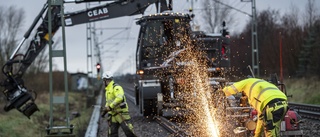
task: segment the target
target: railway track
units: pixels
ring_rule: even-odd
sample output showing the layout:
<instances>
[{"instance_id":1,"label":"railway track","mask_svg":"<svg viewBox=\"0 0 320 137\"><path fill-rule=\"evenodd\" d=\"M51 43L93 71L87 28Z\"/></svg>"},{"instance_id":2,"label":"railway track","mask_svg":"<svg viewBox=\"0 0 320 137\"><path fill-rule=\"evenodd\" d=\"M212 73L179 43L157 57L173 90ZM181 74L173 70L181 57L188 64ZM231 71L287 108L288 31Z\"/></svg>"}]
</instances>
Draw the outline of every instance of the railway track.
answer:
<instances>
[{"instance_id":1,"label":"railway track","mask_svg":"<svg viewBox=\"0 0 320 137\"><path fill-rule=\"evenodd\" d=\"M185 131L175 124L169 120L164 117L159 116L155 116L154 118L156 121L157 122L172 134L172 136L177 137L186 137L190 136L189 134L185 132Z\"/></svg>"},{"instance_id":2,"label":"railway track","mask_svg":"<svg viewBox=\"0 0 320 137\"><path fill-rule=\"evenodd\" d=\"M165 129L162 135L159 134L158 136L168 136L182 137L186 137L190 136L190 132L189 134L184 127L183 129L180 124L176 124L175 122L164 117L158 116L154 116L152 122L153 120L156 122L164 129ZM289 102L289 104L290 108L295 110L300 116L306 119L308 119L312 121L319 121L320 123L320 105L313 105L307 104L295 103ZM144 130L150 128L148 127L152 127L156 128L157 123L153 123L149 121L150 126L145 126ZM131 102L135 102L132 96L126 93L127 99ZM97 134L97 133L96 129L94 130L89 130L90 128L88 130L88 132L92 134L93 133L93 136ZM130 86L124 86L125 90L129 91L134 89L125 88ZM143 132L142 136L143 135L146 135L147 137L146 133L141 130L137 132ZM94 128L96 128L96 124L92 124ZM86 135L86 137L90 137L90 135ZM95 116L99 118L99 115ZM159 131L163 131L160 128ZM151 135L153 136L157 136L158 135ZM97 122L93 122L91 123L95 123ZM94 131L96 132L92 132L92 131ZM141 120L144 121L146 120ZM144 122L139 122L142 123Z\"/></svg>"},{"instance_id":3,"label":"railway track","mask_svg":"<svg viewBox=\"0 0 320 137\"><path fill-rule=\"evenodd\" d=\"M301 117L312 120L312 121L316 121L320 122L320 105L303 104L299 103L294 103L290 102L289 104L290 108L296 110L296 111ZM153 118L162 126L175 136L180 137L185 137L190 136L188 133L183 130L178 126L169 120L164 117L157 116ZM299 132L300 134L300 131Z\"/></svg>"},{"instance_id":4,"label":"railway track","mask_svg":"<svg viewBox=\"0 0 320 137\"><path fill-rule=\"evenodd\" d=\"M292 109L296 110L296 111L301 117L314 120L320 121L320 105L305 104L299 103L295 103L289 102L289 107Z\"/></svg>"}]
</instances>

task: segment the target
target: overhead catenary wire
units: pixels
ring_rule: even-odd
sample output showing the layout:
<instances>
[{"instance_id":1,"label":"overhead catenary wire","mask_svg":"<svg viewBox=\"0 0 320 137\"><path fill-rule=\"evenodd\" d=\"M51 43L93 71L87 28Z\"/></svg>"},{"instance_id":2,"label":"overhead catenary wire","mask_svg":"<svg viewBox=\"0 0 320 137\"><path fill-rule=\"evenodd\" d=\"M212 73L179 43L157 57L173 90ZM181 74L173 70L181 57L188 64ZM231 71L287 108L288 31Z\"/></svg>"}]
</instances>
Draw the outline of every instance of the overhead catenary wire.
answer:
<instances>
[{"instance_id":1,"label":"overhead catenary wire","mask_svg":"<svg viewBox=\"0 0 320 137\"><path fill-rule=\"evenodd\" d=\"M252 15L243 11L233 7L224 3L217 0L212 0L222 5L226 6L239 12L247 15L251 17L252 17Z\"/></svg>"},{"instance_id":2,"label":"overhead catenary wire","mask_svg":"<svg viewBox=\"0 0 320 137\"><path fill-rule=\"evenodd\" d=\"M98 43L97 44L99 45L105 42L106 41L110 40L116 36L117 36L126 31L127 30L129 29L127 28L123 30L118 32L118 33L115 34L105 39Z\"/></svg>"}]
</instances>

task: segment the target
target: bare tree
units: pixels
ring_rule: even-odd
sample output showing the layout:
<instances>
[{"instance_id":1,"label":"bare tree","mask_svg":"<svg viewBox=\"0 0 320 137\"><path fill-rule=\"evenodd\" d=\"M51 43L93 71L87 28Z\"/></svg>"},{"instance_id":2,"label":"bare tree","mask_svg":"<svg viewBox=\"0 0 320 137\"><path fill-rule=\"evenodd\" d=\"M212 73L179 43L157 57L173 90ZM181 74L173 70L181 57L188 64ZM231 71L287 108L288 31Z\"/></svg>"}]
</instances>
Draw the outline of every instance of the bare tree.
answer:
<instances>
[{"instance_id":1,"label":"bare tree","mask_svg":"<svg viewBox=\"0 0 320 137\"><path fill-rule=\"evenodd\" d=\"M282 45L282 54L283 72L284 76L298 76L302 74L301 76L320 76L319 54L320 52L320 14L314 9L314 1L310 0L306 7L309 7L304 14L295 6L291 5L291 11L283 15L279 15L279 11L270 9L259 12L257 19L258 19L258 32L259 36L260 65L263 75L268 76L272 73L279 73L280 55L279 45ZM245 76L245 69L247 65L251 63L251 49L249 48L251 36L251 24L248 23L242 33L234 35L232 38L234 42L234 45L240 45L232 47L231 58L231 64L234 68L233 75ZM305 18L307 20L299 22L302 14ZM309 27L311 23L311 27Z\"/></svg>"},{"instance_id":2,"label":"bare tree","mask_svg":"<svg viewBox=\"0 0 320 137\"><path fill-rule=\"evenodd\" d=\"M204 30L208 31L209 32L219 32L218 28L221 26L223 21L227 21L225 22L229 25L227 26L231 26L234 19L232 15L230 14L232 9L229 7L224 5L223 4L227 4L229 4L222 0L204 0L203 0L202 4L204 13L202 16L204 21L203 26L204 24ZM223 1L224 3L222 4L222 1Z\"/></svg>"},{"instance_id":3,"label":"bare tree","mask_svg":"<svg viewBox=\"0 0 320 137\"><path fill-rule=\"evenodd\" d=\"M317 10L319 9L316 8L315 1L313 0L308 0L308 4L307 2L305 9L306 9L305 17L304 15L305 19L305 22L306 26L310 28L311 27L315 24L316 20L320 19L319 18L319 14L317 14Z\"/></svg>"},{"instance_id":4,"label":"bare tree","mask_svg":"<svg viewBox=\"0 0 320 137\"><path fill-rule=\"evenodd\" d=\"M291 12L287 13L284 14L281 19L281 27L280 34L283 45L282 51L283 63L284 68L283 69L285 74L288 75L295 75L297 67L298 67L298 60L297 60L300 50L299 50L301 46L303 39L303 31L301 26L299 20L301 14L300 14L299 10L296 6L292 5L290 6Z\"/></svg>"},{"instance_id":5,"label":"bare tree","mask_svg":"<svg viewBox=\"0 0 320 137\"><path fill-rule=\"evenodd\" d=\"M260 74L263 75L268 76L273 73L277 73L279 69L279 41L278 43L279 37L279 25L280 15L278 10L274 10L268 9L260 12L257 18L258 22L258 36L259 36L258 40L259 46L259 50L260 70L261 70Z\"/></svg>"},{"instance_id":6,"label":"bare tree","mask_svg":"<svg viewBox=\"0 0 320 137\"><path fill-rule=\"evenodd\" d=\"M282 24L282 28L283 26L286 31L287 29L287 32L285 32L289 35L292 35L292 33L295 28L299 28L300 27L299 22L299 10L295 5L291 4L290 7L291 11L290 13L286 13L282 16L281 20Z\"/></svg>"},{"instance_id":7,"label":"bare tree","mask_svg":"<svg viewBox=\"0 0 320 137\"><path fill-rule=\"evenodd\" d=\"M17 44L18 43L17 36L18 33L22 33L20 31L22 27L24 19L24 13L25 13L23 9L18 9L13 6L8 7L10 8L2 7L0 7L0 54L0 65L2 66L6 60L8 60L13 51Z\"/></svg>"}]
</instances>

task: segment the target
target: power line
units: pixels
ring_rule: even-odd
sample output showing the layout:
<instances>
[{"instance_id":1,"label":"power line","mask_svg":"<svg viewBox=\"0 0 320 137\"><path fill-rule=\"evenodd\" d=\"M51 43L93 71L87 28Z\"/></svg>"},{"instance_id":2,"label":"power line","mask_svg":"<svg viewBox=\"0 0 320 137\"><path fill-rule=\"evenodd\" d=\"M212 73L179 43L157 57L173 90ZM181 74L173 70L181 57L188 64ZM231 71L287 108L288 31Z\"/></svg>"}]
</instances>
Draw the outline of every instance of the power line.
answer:
<instances>
[{"instance_id":1,"label":"power line","mask_svg":"<svg viewBox=\"0 0 320 137\"><path fill-rule=\"evenodd\" d=\"M108 40L109 40L114 37L128 30L129 29L125 29L121 31L105 39L98 43L97 44L99 45Z\"/></svg>"},{"instance_id":2,"label":"power line","mask_svg":"<svg viewBox=\"0 0 320 137\"><path fill-rule=\"evenodd\" d=\"M212 0L222 5L226 6L239 12L247 15L251 17L252 17L252 15L243 11L240 10L231 6L221 2L217 0Z\"/></svg>"}]
</instances>

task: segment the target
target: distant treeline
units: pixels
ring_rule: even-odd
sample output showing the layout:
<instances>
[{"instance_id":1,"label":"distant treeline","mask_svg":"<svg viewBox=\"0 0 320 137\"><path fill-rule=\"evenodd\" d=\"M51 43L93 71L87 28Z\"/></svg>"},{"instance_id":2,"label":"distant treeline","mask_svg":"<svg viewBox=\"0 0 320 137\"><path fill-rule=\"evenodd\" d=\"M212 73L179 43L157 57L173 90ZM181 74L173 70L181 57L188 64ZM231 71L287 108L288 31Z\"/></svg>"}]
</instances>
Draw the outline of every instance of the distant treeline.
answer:
<instances>
[{"instance_id":1,"label":"distant treeline","mask_svg":"<svg viewBox=\"0 0 320 137\"><path fill-rule=\"evenodd\" d=\"M277 11L268 9L260 12L257 14L258 48L259 57L260 77L267 77L275 73L280 74L280 63L282 59L283 73L284 77L311 77L313 76L320 77L320 72L320 14L316 12L311 15L307 15L302 18L298 17L294 11L291 13L282 15ZM240 34L232 34L231 37L232 41L231 48L231 64L232 68L231 75L238 77L244 77L251 74L248 68L248 65L252 65L252 52L251 47L252 43L251 38L251 23L248 23L244 29ZM281 54L283 58L280 58Z\"/></svg>"}]
</instances>

